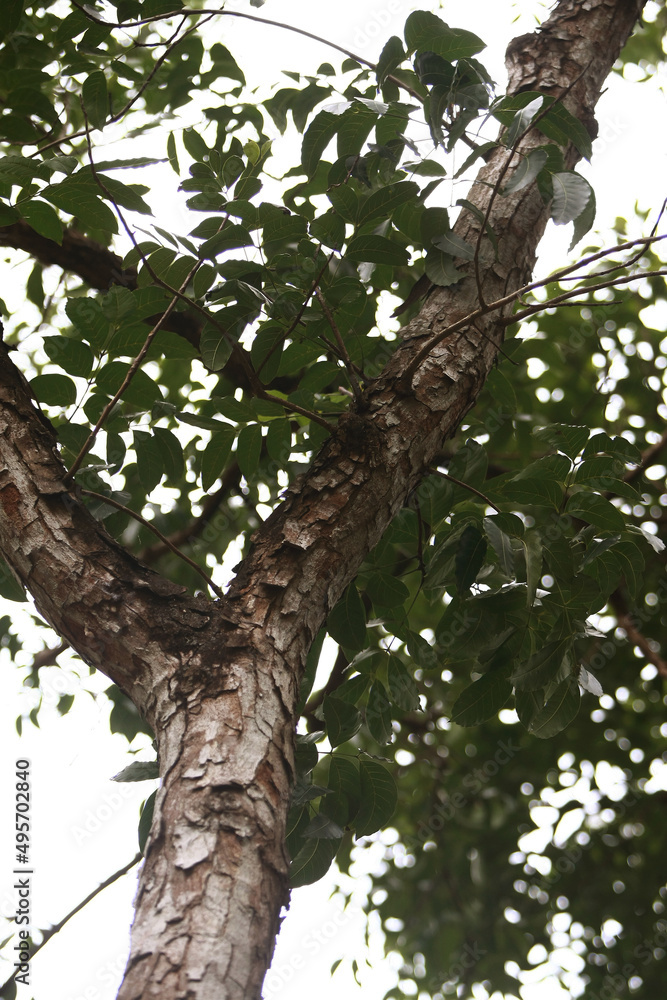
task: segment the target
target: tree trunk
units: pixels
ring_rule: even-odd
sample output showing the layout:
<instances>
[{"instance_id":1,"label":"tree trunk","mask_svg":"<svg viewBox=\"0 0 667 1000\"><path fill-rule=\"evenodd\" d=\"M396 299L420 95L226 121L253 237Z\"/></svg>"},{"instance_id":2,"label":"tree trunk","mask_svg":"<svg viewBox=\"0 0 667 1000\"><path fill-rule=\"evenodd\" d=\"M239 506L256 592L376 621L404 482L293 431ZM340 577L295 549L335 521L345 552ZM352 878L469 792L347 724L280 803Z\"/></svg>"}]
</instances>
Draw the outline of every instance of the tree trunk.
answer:
<instances>
[{"instance_id":1,"label":"tree trunk","mask_svg":"<svg viewBox=\"0 0 667 1000\"><path fill-rule=\"evenodd\" d=\"M498 239L498 257L485 236L481 242L479 284L471 270L455 288L433 290L379 378L367 388L365 407L345 415L311 467L255 535L253 545L224 599L214 602L190 596L137 561L111 539L66 486L52 428L39 412L4 346L0 348L0 549L51 625L89 663L104 672L128 694L153 727L158 741L162 781L140 883L129 961L120 1000L254 1000L258 998L288 893L284 834L289 803L298 684L310 644L363 561L475 401L494 362L512 304L506 304L465 321L483 303L493 303L520 288L529 278L549 214L533 184L517 193L493 199L488 219ZM508 51L511 93L534 89L557 96L595 134L593 111L605 79L642 10L642 0L562 0L540 31L514 40ZM509 152L499 147L474 184L468 199L485 212ZM479 222L465 210L455 228L459 235L476 245ZM521 148L541 143L539 136L529 133ZM572 146L565 155L571 167L579 156ZM427 352L424 346L459 324Z\"/></svg>"}]
</instances>

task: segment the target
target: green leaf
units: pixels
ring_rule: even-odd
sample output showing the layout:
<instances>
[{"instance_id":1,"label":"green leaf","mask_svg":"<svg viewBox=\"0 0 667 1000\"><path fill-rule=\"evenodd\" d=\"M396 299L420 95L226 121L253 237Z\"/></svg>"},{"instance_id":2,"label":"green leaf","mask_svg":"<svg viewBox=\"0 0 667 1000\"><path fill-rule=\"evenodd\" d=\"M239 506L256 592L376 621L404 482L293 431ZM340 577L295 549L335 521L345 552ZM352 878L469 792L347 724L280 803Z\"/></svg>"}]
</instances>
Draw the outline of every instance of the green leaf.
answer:
<instances>
[{"instance_id":1,"label":"green leaf","mask_svg":"<svg viewBox=\"0 0 667 1000\"><path fill-rule=\"evenodd\" d=\"M322 802L321 810L342 826L349 824L355 817L359 807L361 795L359 770L355 763L346 757L334 753L330 757L328 784L331 794L325 797Z\"/></svg>"},{"instance_id":2,"label":"green leaf","mask_svg":"<svg viewBox=\"0 0 667 1000\"><path fill-rule=\"evenodd\" d=\"M542 133L562 146L566 146L571 141L585 159L590 160L592 153L592 143L590 135L582 123L567 110L561 102L557 101L552 104L544 118L540 120L537 126Z\"/></svg>"},{"instance_id":3,"label":"green leaf","mask_svg":"<svg viewBox=\"0 0 667 1000\"><path fill-rule=\"evenodd\" d=\"M417 711L421 707L418 689L415 682L404 663L396 655L390 655L387 670L387 680L389 692L392 701L403 711Z\"/></svg>"},{"instance_id":4,"label":"green leaf","mask_svg":"<svg viewBox=\"0 0 667 1000\"><path fill-rule=\"evenodd\" d=\"M542 575L542 565L543 561L542 542L539 533L530 529L523 538L525 554L527 596L527 606L531 608L535 600L536 594Z\"/></svg>"},{"instance_id":5,"label":"green leaf","mask_svg":"<svg viewBox=\"0 0 667 1000\"><path fill-rule=\"evenodd\" d=\"M152 824L157 790L154 790L146 801L141 812L138 829L138 836L139 848L142 854L144 854L146 845Z\"/></svg>"},{"instance_id":6,"label":"green leaf","mask_svg":"<svg viewBox=\"0 0 667 1000\"><path fill-rule=\"evenodd\" d=\"M180 177L180 169L176 145L174 133L170 131L167 138L167 156L172 170Z\"/></svg>"},{"instance_id":7,"label":"green leaf","mask_svg":"<svg viewBox=\"0 0 667 1000\"><path fill-rule=\"evenodd\" d=\"M75 403L77 394L76 385L69 377L59 374L44 374L37 376L30 381L32 390L39 401L49 405L66 407Z\"/></svg>"},{"instance_id":8,"label":"green leaf","mask_svg":"<svg viewBox=\"0 0 667 1000\"><path fill-rule=\"evenodd\" d=\"M498 672L494 671L484 675L464 690L455 702L450 717L452 721L462 726L476 726L496 716L509 699L512 691L512 684Z\"/></svg>"},{"instance_id":9,"label":"green leaf","mask_svg":"<svg viewBox=\"0 0 667 1000\"><path fill-rule=\"evenodd\" d=\"M553 196L551 207L551 217L556 225L562 225L572 221L580 216L584 211L589 201L592 189L587 181L580 175L575 172L565 172L552 174Z\"/></svg>"},{"instance_id":10,"label":"green leaf","mask_svg":"<svg viewBox=\"0 0 667 1000\"><path fill-rule=\"evenodd\" d=\"M331 746L334 747L346 742L354 736L361 726L362 722L361 714L355 706L331 695L325 698L322 707L323 714L326 725L326 733Z\"/></svg>"},{"instance_id":11,"label":"green leaf","mask_svg":"<svg viewBox=\"0 0 667 1000\"><path fill-rule=\"evenodd\" d=\"M103 129L108 117L109 101L105 73L101 70L95 70L84 80L82 88L82 100L88 121L93 128Z\"/></svg>"},{"instance_id":12,"label":"green leaf","mask_svg":"<svg viewBox=\"0 0 667 1000\"><path fill-rule=\"evenodd\" d=\"M200 348L203 362L212 372L221 370L229 359L232 348L230 336L211 324L206 324L200 340Z\"/></svg>"},{"instance_id":13,"label":"green leaf","mask_svg":"<svg viewBox=\"0 0 667 1000\"><path fill-rule=\"evenodd\" d=\"M381 87L388 75L392 74L395 69L403 62L406 56L401 40L396 36L391 36L385 44L378 60L376 70L378 87Z\"/></svg>"},{"instance_id":14,"label":"green leaf","mask_svg":"<svg viewBox=\"0 0 667 1000\"><path fill-rule=\"evenodd\" d=\"M58 215L52 206L41 200L32 200L18 206L22 216L36 232L60 245L62 243L63 227Z\"/></svg>"},{"instance_id":15,"label":"green leaf","mask_svg":"<svg viewBox=\"0 0 667 1000\"><path fill-rule=\"evenodd\" d=\"M340 646L353 651L362 649L366 643L366 613L362 602L355 585L351 583L342 598L329 614L327 628L330 635Z\"/></svg>"},{"instance_id":16,"label":"green leaf","mask_svg":"<svg viewBox=\"0 0 667 1000\"><path fill-rule=\"evenodd\" d=\"M359 226L377 218L386 219L390 218L394 210L403 204L414 201L419 190L418 186L415 182L403 181L385 187L372 193L361 206L359 210L357 222Z\"/></svg>"},{"instance_id":17,"label":"green leaf","mask_svg":"<svg viewBox=\"0 0 667 1000\"><path fill-rule=\"evenodd\" d=\"M306 838L330 839L341 840L344 830L330 817L323 812L319 812L302 832L302 836Z\"/></svg>"},{"instance_id":18,"label":"green leaf","mask_svg":"<svg viewBox=\"0 0 667 1000\"><path fill-rule=\"evenodd\" d=\"M292 433L291 426L289 420L285 418L271 421L266 437L266 444L267 452L270 458L283 465L288 461L291 449Z\"/></svg>"},{"instance_id":19,"label":"green leaf","mask_svg":"<svg viewBox=\"0 0 667 1000\"><path fill-rule=\"evenodd\" d=\"M545 687L552 682L559 672L565 659L569 655L573 641L572 637L566 637L548 643L540 648L526 661L518 665L512 674L510 679L517 689L533 691Z\"/></svg>"},{"instance_id":20,"label":"green leaf","mask_svg":"<svg viewBox=\"0 0 667 1000\"><path fill-rule=\"evenodd\" d=\"M487 543L478 529L469 524L464 530L460 538L455 558L455 578L458 589L461 594L465 594L475 581L478 573L483 564L487 548Z\"/></svg>"},{"instance_id":21,"label":"green leaf","mask_svg":"<svg viewBox=\"0 0 667 1000\"><path fill-rule=\"evenodd\" d=\"M322 110L315 118L304 134L302 146L302 164L306 173L310 177L314 174L320 162L324 151L336 134L340 125L340 117Z\"/></svg>"},{"instance_id":22,"label":"green leaf","mask_svg":"<svg viewBox=\"0 0 667 1000\"><path fill-rule=\"evenodd\" d=\"M386 609L398 607L404 603L409 596L409 590L402 581L386 573L376 571L370 576L366 587L366 591L376 609L381 608Z\"/></svg>"},{"instance_id":23,"label":"green leaf","mask_svg":"<svg viewBox=\"0 0 667 1000\"><path fill-rule=\"evenodd\" d=\"M623 530L625 526L625 519L622 513L607 499L597 494L580 491L572 495L569 499L566 506L566 513L602 529L613 531Z\"/></svg>"},{"instance_id":24,"label":"green leaf","mask_svg":"<svg viewBox=\"0 0 667 1000\"><path fill-rule=\"evenodd\" d=\"M588 440L589 430L588 426L552 423L544 426L535 428L533 435L536 439L557 448L572 459L576 458Z\"/></svg>"},{"instance_id":25,"label":"green leaf","mask_svg":"<svg viewBox=\"0 0 667 1000\"><path fill-rule=\"evenodd\" d=\"M371 235L366 237L362 235L353 238L350 242L344 256L348 261L382 264L388 264L392 266L401 266L407 264L409 257L408 251L385 237Z\"/></svg>"},{"instance_id":26,"label":"green leaf","mask_svg":"<svg viewBox=\"0 0 667 1000\"><path fill-rule=\"evenodd\" d=\"M242 428L238 436L236 454L239 467L246 480L254 479L257 475L262 446L262 429L258 423L252 423Z\"/></svg>"},{"instance_id":27,"label":"green leaf","mask_svg":"<svg viewBox=\"0 0 667 1000\"><path fill-rule=\"evenodd\" d=\"M0 202L0 226L8 226L19 220L20 216L18 211L11 206Z\"/></svg>"},{"instance_id":28,"label":"green leaf","mask_svg":"<svg viewBox=\"0 0 667 1000\"><path fill-rule=\"evenodd\" d=\"M64 369L68 374L85 378L91 373L94 362L94 357L92 352L86 344L73 338L58 336L46 337L43 343L44 349L50 360Z\"/></svg>"},{"instance_id":29,"label":"green leaf","mask_svg":"<svg viewBox=\"0 0 667 1000\"><path fill-rule=\"evenodd\" d=\"M134 448L137 458L137 464L139 479L148 495L160 482L164 471L161 450L153 435L144 431L135 430L133 434Z\"/></svg>"},{"instance_id":30,"label":"green leaf","mask_svg":"<svg viewBox=\"0 0 667 1000\"><path fill-rule=\"evenodd\" d=\"M251 246L254 242L246 227L234 224L228 224L217 233L202 244L199 249L199 257L204 258L214 259L217 255L227 250L240 247Z\"/></svg>"},{"instance_id":31,"label":"green leaf","mask_svg":"<svg viewBox=\"0 0 667 1000\"><path fill-rule=\"evenodd\" d=\"M25 602L27 598L23 585L19 582L12 572L4 559L0 558L0 596L9 600L16 602Z\"/></svg>"},{"instance_id":32,"label":"green leaf","mask_svg":"<svg viewBox=\"0 0 667 1000\"><path fill-rule=\"evenodd\" d=\"M89 184L76 179L76 174L57 185L52 185L43 189L42 196L56 206L79 220L84 226L105 231L109 233L116 233L118 229L116 218L113 212L101 199L98 195L92 192Z\"/></svg>"},{"instance_id":33,"label":"green leaf","mask_svg":"<svg viewBox=\"0 0 667 1000\"><path fill-rule=\"evenodd\" d=\"M361 805L354 824L356 837L368 836L385 826L394 814L397 801L397 793L394 779L386 767L376 761L362 758L359 765L361 796Z\"/></svg>"},{"instance_id":34,"label":"green leaf","mask_svg":"<svg viewBox=\"0 0 667 1000\"><path fill-rule=\"evenodd\" d=\"M486 47L484 42L477 36L471 32L460 29L452 29L437 16L426 11L415 11L408 16L405 24L404 35L408 52L421 51L434 52L450 62L472 56Z\"/></svg>"},{"instance_id":35,"label":"green leaf","mask_svg":"<svg viewBox=\"0 0 667 1000\"><path fill-rule=\"evenodd\" d=\"M383 684L376 679L372 684L369 692L365 715L367 727L372 737L380 744L387 744L391 739L392 733L391 707L389 698Z\"/></svg>"},{"instance_id":36,"label":"green leaf","mask_svg":"<svg viewBox=\"0 0 667 1000\"><path fill-rule=\"evenodd\" d=\"M522 190L535 179L544 166L547 160L547 151L540 149L535 149L522 158L509 181L502 190L503 195Z\"/></svg>"},{"instance_id":37,"label":"green leaf","mask_svg":"<svg viewBox=\"0 0 667 1000\"><path fill-rule=\"evenodd\" d=\"M581 697L578 684L575 678L570 677L560 683L541 710L537 712L528 725L528 730L536 736L542 739L552 738L568 726L577 714L581 703Z\"/></svg>"},{"instance_id":38,"label":"green leaf","mask_svg":"<svg viewBox=\"0 0 667 1000\"><path fill-rule=\"evenodd\" d=\"M544 478L516 478L502 484L498 489L508 501L520 504L543 506L552 506L557 509L561 504L563 491L559 484L553 480Z\"/></svg>"},{"instance_id":39,"label":"green leaf","mask_svg":"<svg viewBox=\"0 0 667 1000\"><path fill-rule=\"evenodd\" d=\"M325 246L332 249L341 249L345 240L345 223L341 217L334 211L328 211L311 222L309 227L311 235Z\"/></svg>"},{"instance_id":40,"label":"green leaf","mask_svg":"<svg viewBox=\"0 0 667 1000\"><path fill-rule=\"evenodd\" d=\"M528 129L535 116L539 113L543 105L544 99L541 95L533 99L523 106L517 112L508 127L504 140L509 147L513 147L517 141Z\"/></svg>"},{"instance_id":41,"label":"green leaf","mask_svg":"<svg viewBox=\"0 0 667 1000\"><path fill-rule=\"evenodd\" d=\"M5 0L3 7L3 15L0 24L0 40L5 38L16 30L20 22L25 4L25 0Z\"/></svg>"},{"instance_id":42,"label":"green leaf","mask_svg":"<svg viewBox=\"0 0 667 1000\"><path fill-rule=\"evenodd\" d=\"M291 863L289 873L291 888L312 884L322 878L329 869L337 851L338 845L337 840L309 838Z\"/></svg>"},{"instance_id":43,"label":"green leaf","mask_svg":"<svg viewBox=\"0 0 667 1000\"><path fill-rule=\"evenodd\" d=\"M497 556L500 565L504 572L512 579L514 575L514 555L510 538L498 525L494 517L490 516L483 519L483 524L487 537Z\"/></svg>"},{"instance_id":44,"label":"green leaf","mask_svg":"<svg viewBox=\"0 0 667 1000\"><path fill-rule=\"evenodd\" d=\"M440 236L433 238L432 242L435 247L454 258L465 260L473 260L475 256L475 248L457 235L453 230L448 230Z\"/></svg>"},{"instance_id":45,"label":"green leaf","mask_svg":"<svg viewBox=\"0 0 667 1000\"><path fill-rule=\"evenodd\" d=\"M594 190L590 187L590 195L589 200L585 208L578 217L574 220L574 230L572 240L568 249L568 254L589 231L592 227L595 220L596 212L596 199Z\"/></svg>"},{"instance_id":46,"label":"green leaf","mask_svg":"<svg viewBox=\"0 0 667 1000\"><path fill-rule=\"evenodd\" d=\"M449 254L447 254L436 248L428 250L425 261L425 272L428 278L435 284L442 287L447 287L457 283L463 279L464 274L456 269L454 265L454 258Z\"/></svg>"},{"instance_id":47,"label":"green leaf","mask_svg":"<svg viewBox=\"0 0 667 1000\"><path fill-rule=\"evenodd\" d=\"M118 782L134 782L146 780L155 779L159 777L159 767L157 759L152 761L134 761L111 778L110 780Z\"/></svg>"}]
</instances>

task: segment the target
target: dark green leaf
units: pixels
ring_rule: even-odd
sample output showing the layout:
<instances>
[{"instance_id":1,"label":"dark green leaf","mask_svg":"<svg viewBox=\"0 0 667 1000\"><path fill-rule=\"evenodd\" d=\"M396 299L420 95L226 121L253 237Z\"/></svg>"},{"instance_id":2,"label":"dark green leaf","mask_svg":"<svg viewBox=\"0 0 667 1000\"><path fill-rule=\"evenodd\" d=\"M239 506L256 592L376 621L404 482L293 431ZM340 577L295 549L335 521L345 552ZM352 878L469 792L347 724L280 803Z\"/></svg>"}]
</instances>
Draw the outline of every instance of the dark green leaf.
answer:
<instances>
[{"instance_id":1,"label":"dark green leaf","mask_svg":"<svg viewBox=\"0 0 667 1000\"><path fill-rule=\"evenodd\" d=\"M384 237L371 235L366 237L362 235L352 238L344 255L346 260L398 266L407 264L409 257L407 250L395 243Z\"/></svg>"},{"instance_id":2,"label":"dark green leaf","mask_svg":"<svg viewBox=\"0 0 667 1000\"><path fill-rule=\"evenodd\" d=\"M238 437L236 454L239 467L247 480L254 479L257 475L262 446L262 432L260 424L254 423L240 429Z\"/></svg>"},{"instance_id":3,"label":"dark green leaf","mask_svg":"<svg viewBox=\"0 0 667 1000\"><path fill-rule=\"evenodd\" d=\"M406 56L401 40L396 36L391 36L385 44L378 61L376 70L378 87L381 87L387 76L391 74L404 60Z\"/></svg>"},{"instance_id":4,"label":"dark green leaf","mask_svg":"<svg viewBox=\"0 0 667 1000\"><path fill-rule=\"evenodd\" d=\"M137 458L137 465L139 478L146 493L150 493L161 481L164 469L161 450L153 435L144 431L135 430L133 434L134 442L134 448Z\"/></svg>"},{"instance_id":5,"label":"dark green leaf","mask_svg":"<svg viewBox=\"0 0 667 1000\"><path fill-rule=\"evenodd\" d=\"M365 716L368 729L372 737L380 744L385 744L390 741L392 734L391 706L389 698L383 684L377 680L372 683L369 692Z\"/></svg>"},{"instance_id":6,"label":"dark green leaf","mask_svg":"<svg viewBox=\"0 0 667 1000\"><path fill-rule=\"evenodd\" d=\"M521 190L533 181L544 166L547 160L547 154L545 150L539 149L535 149L521 159L509 181L501 191L504 195Z\"/></svg>"},{"instance_id":7,"label":"dark green leaf","mask_svg":"<svg viewBox=\"0 0 667 1000\"><path fill-rule=\"evenodd\" d=\"M389 219L396 208L405 203L414 201L419 190L417 184L413 182L403 181L388 186L372 193L361 206L358 213L357 223L360 226L374 219Z\"/></svg>"},{"instance_id":8,"label":"dark green leaf","mask_svg":"<svg viewBox=\"0 0 667 1000\"><path fill-rule=\"evenodd\" d=\"M322 709L326 725L326 733L331 746L334 747L346 742L354 736L362 724L362 718L358 708L334 696L327 696L324 700Z\"/></svg>"},{"instance_id":9,"label":"dark green leaf","mask_svg":"<svg viewBox=\"0 0 667 1000\"><path fill-rule=\"evenodd\" d=\"M342 838L344 831L333 819L321 811L320 813L316 815L302 832L302 836L306 838L331 839L338 840Z\"/></svg>"},{"instance_id":10,"label":"dark green leaf","mask_svg":"<svg viewBox=\"0 0 667 1000\"><path fill-rule=\"evenodd\" d=\"M510 537L498 526L495 517L484 517L483 524L487 537L497 556L500 566L509 577L513 579L514 571L514 554Z\"/></svg>"},{"instance_id":11,"label":"dark green leaf","mask_svg":"<svg viewBox=\"0 0 667 1000\"><path fill-rule=\"evenodd\" d=\"M307 175L312 176L319 165L323 152L334 137L340 125L340 117L325 111L321 111L315 118L305 133L302 145L302 164Z\"/></svg>"},{"instance_id":12,"label":"dark green leaf","mask_svg":"<svg viewBox=\"0 0 667 1000\"><path fill-rule=\"evenodd\" d=\"M39 234L59 244L62 244L63 227L58 215L52 206L41 200L32 200L19 205L21 214L25 220Z\"/></svg>"},{"instance_id":13,"label":"dark green leaf","mask_svg":"<svg viewBox=\"0 0 667 1000\"><path fill-rule=\"evenodd\" d=\"M37 376L29 382L36 397L40 402L50 405L67 407L76 402L77 391L75 383L65 375L57 374L46 374Z\"/></svg>"},{"instance_id":14,"label":"dark green leaf","mask_svg":"<svg viewBox=\"0 0 667 1000\"><path fill-rule=\"evenodd\" d=\"M536 651L528 660L517 666L510 678L517 689L533 691L547 686L557 677L565 660L569 658L572 645L573 637L566 637L548 643Z\"/></svg>"},{"instance_id":15,"label":"dark green leaf","mask_svg":"<svg viewBox=\"0 0 667 1000\"><path fill-rule=\"evenodd\" d=\"M560 683L541 710L536 713L527 727L531 733L542 739L551 738L567 727L577 714L580 706L581 698L578 683L574 677L570 677Z\"/></svg>"},{"instance_id":16,"label":"dark green leaf","mask_svg":"<svg viewBox=\"0 0 667 1000\"><path fill-rule=\"evenodd\" d=\"M456 269L453 257L436 248L428 250L425 262L425 272L427 276L433 283L442 287L447 287L457 283L463 279L464 274Z\"/></svg>"},{"instance_id":17,"label":"dark green leaf","mask_svg":"<svg viewBox=\"0 0 667 1000\"><path fill-rule=\"evenodd\" d=\"M551 208L551 217L556 225L562 225L572 221L580 216L584 211L589 201L592 190L588 182L580 175L575 172L560 172L552 175L553 197Z\"/></svg>"},{"instance_id":18,"label":"dark green leaf","mask_svg":"<svg viewBox=\"0 0 667 1000\"><path fill-rule=\"evenodd\" d=\"M488 673L465 689L455 702L451 715L451 720L462 726L475 726L487 721L497 714L507 702L512 692L512 685L498 671Z\"/></svg>"},{"instance_id":19,"label":"dark green leaf","mask_svg":"<svg viewBox=\"0 0 667 1000\"><path fill-rule=\"evenodd\" d=\"M303 846L290 865L290 884L292 888L311 884L322 878L329 869L337 851L338 845L337 840L311 838L306 840Z\"/></svg>"},{"instance_id":20,"label":"dark green leaf","mask_svg":"<svg viewBox=\"0 0 667 1000\"><path fill-rule=\"evenodd\" d=\"M569 515L579 518L602 529L614 531L622 530L625 526L625 519L622 513L607 499L597 494L580 491L572 495L567 502L566 511Z\"/></svg>"},{"instance_id":21,"label":"dark green leaf","mask_svg":"<svg viewBox=\"0 0 667 1000\"><path fill-rule=\"evenodd\" d=\"M100 70L95 70L84 80L82 88L82 100L88 121L93 128L103 129L107 119L109 108L106 79L104 72Z\"/></svg>"},{"instance_id":22,"label":"dark green leaf","mask_svg":"<svg viewBox=\"0 0 667 1000\"><path fill-rule=\"evenodd\" d=\"M328 783L331 793L323 799L321 810L343 827L355 819L359 806L361 795L359 770L355 763L346 757L336 754L331 754L330 761Z\"/></svg>"},{"instance_id":23,"label":"dark green leaf","mask_svg":"<svg viewBox=\"0 0 667 1000\"><path fill-rule=\"evenodd\" d=\"M387 670L387 680L390 697L394 703L403 711L416 711L420 709L420 700L417 685L403 662L396 655L390 655Z\"/></svg>"},{"instance_id":24,"label":"dark green leaf","mask_svg":"<svg viewBox=\"0 0 667 1000\"><path fill-rule=\"evenodd\" d=\"M159 767L157 759L152 761L134 761L111 778L111 780L119 782L134 782L159 778Z\"/></svg>"},{"instance_id":25,"label":"dark green leaf","mask_svg":"<svg viewBox=\"0 0 667 1000\"><path fill-rule=\"evenodd\" d=\"M487 543L478 529L469 524L464 530L460 538L455 558L455 576L458 589L461 594L466 593L475 581L478 573L483 564L487 548Z\"/></svg>"},{"instance_id":26,"label":"dark green leaf","mask_svg":"<svg viewBox=\"0 0 667 1000\"><path fill-rule=\"evenodd\" d=\"M394 779L388 769L376 761L362 758L359 765L361 796L361 804L354 825L357 837L368 836L386 825L392 817L396 807L397 795Z\"/></svg>"},{"instance_id":27,"label":"dark green leaf","mask_svg":"<svg viewBox=\"0 0 667 1000\"><path fill-rule=\"evenodd\" d=\"M94 362L93 353L85 343L68 337L55 336L45 338L43 346L46 353L51 361L61 367L69 374L75 376L86 377L91 373Z\"/></svg>"},{"instance_id":28,"label":"dark green leaf","mask_svg":"<svg viewBox=\"0 0 667 1000\"><path fill-rule=\"evenodd\" d=\"M472 56L486 47L485 43L473 33L460 29L452 29L437 16L426 11L415 11L408 16L405 26L405 39L408 52L421 51L429 51L434 52L450 62Z\"/></svg>"},{"instance_id":29,"label":"dark green leaf","mask_svg":"<svg viewBox=\"0 0 667 1000\"><path fill-rule=\"evenodd\" d=\"M346 649L358 651L366 645L366 612L355 585L351 584L341 599L331 612L328 619L327 628L332 638Z\"/></svg>"},{"instance_id":30,"label":"dark green leaf","mask_svg":"<svg viewBox=\"0 0 667 1000\"><path fill-rule=\"evenodd\" d=\"M157 790L155 790L147 799L142 809L139 822L138 831L138 836L139 848L142 854L144 854L152 823Z\"/></svg>"}]
</instances>

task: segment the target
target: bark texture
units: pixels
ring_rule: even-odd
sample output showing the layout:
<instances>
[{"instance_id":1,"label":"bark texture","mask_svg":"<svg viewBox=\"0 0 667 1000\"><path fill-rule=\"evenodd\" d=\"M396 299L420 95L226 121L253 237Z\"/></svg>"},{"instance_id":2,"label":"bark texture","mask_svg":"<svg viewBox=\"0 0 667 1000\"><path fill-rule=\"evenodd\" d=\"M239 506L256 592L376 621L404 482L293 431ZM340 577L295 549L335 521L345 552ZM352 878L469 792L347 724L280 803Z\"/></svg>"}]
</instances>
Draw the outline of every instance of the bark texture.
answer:
<instances>
[{"instance_id":1,"label":"bark texture","mask_svg":"<svg viewBox=\"0 0 667 1000\"><path fill-rule=\"evenodd\" d=\"M226 598L212 603L190 597L122 550L66 488L52 429L42 417L4 347L0 351L0 549L51 625L88 661L121 686L153 725L159 742L162 782L139 890L130 957L120 1000L258 1000L278 928L280 909L288 900L284 835L292 771L292 745L299 680L309 645L362 562L475 400L494 361L510 305L461 323L483 301L491 304L527 282L549 214L533 184L517 194L495 198L488 218L498 237L498 258L485 237L481 245L479 285L472 271L455 289L434 289L380 377L367 389L365 407L347 414L308 471L259 530ZM562 0L538 32L515 39L508 51L510 93L533 88L556 95L595 134L594 108L604 82L643 6L641 0ZM485 211L509 152L500 148L482 170L468 198ZM455 230L474 245L480 224L464 212ZM424 355L424 346L455 324L461 324ZM523 142L526 148L542 141L530 133ZM566 158L571 167L578 157L571 147Z\"/></svg>"}]
</instances>

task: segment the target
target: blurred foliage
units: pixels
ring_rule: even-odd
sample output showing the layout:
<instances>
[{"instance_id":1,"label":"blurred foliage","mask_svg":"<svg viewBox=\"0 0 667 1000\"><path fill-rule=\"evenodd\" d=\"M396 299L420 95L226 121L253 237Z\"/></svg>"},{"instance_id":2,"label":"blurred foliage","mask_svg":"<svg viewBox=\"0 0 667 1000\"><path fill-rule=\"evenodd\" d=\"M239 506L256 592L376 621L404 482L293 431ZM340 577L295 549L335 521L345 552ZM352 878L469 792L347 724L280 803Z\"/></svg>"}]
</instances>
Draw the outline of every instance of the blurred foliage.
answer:
<instances>
[{"instance_id":1,"label":"blurred foliage","mask_svg":"<svg viewBox=\"0 0 667 1000\"><path fill-rule=\"evenodd\" d=\"M0 54L0 231L7 246L30 226L64 270L56 286L40 246L24 294L40 314L42 336L33 336L33 314L10 316L6 334L58 434L63 456L93 513L120 542L179 584L201 591L202 573L224 583L223 563L246 551L250 536L395 348L398 324L387 320L387 304L405 301L404 320L419 310L409 293L420 276L445 287L461 280L455 263L476 253L450 230L460 203L445 206L441 183L465 158L464 176L497 141L475 146L472 129L490 113L506 127L500 142L512 147L535 120L545 144L525 159L504 192L536 181L557 222L574 222L574 244L592 227L595 201L587 180L563 167L562 147L571 141L589 157L589 135L563 107L536 93L500 96L479 58L485 43L422 10L408 16L403 37L388 40L375 70L349 57L338 72L327 62L311 77L292 70L265 100L246 91L244 73L224 44L224 17L177 15L178 0L78 5L12 2ZM593 997L660 996L667 932L661 825L667 582L664 569L665 332L652 326L665 311L664 279L648 276L634 290L592 291L586 304L548 310L511 329L479 401L365 563L326 625L338 653L322 680L324 630L313 647L302 687L295 790L288 837L295 885L313 882L335 861L345 873L362 847L352 841L380 831L386 855L370 898L383 919L388 948L403 956L401 983L390 996L468 997L474 984L515 997L520 969L559 976L566 987ZM190 233L167 230L152 178L167 163L177 175ZM633 37L624 55L649 77L663 54L663 9ZM284 134L302 133L301 158L281 179L279 203L269 174L271 150ZM120 691L112 688L111 730L132 739L145 725ZM658 244L632 264L637 275L662 269ZM638 218L616 223L618 243L654 223ZM0 642L15 655L22 645L5 615ZM0 591L10 601L24 596L5 566ZM154 156L132 157L129 140L149 137ZM134 359L144 350L144 364L115 401ZM81 240L96 282L73 251L72 234ZM603 258L579 282L585 289L610 264ZM188 563L167 548L150 525L188 554ZM550 298L573 287L556 279L543 290ZM621 277L629 255L612 258ZM87 436L105 413L92 448Z\"/></svg>"}]
</instances>

